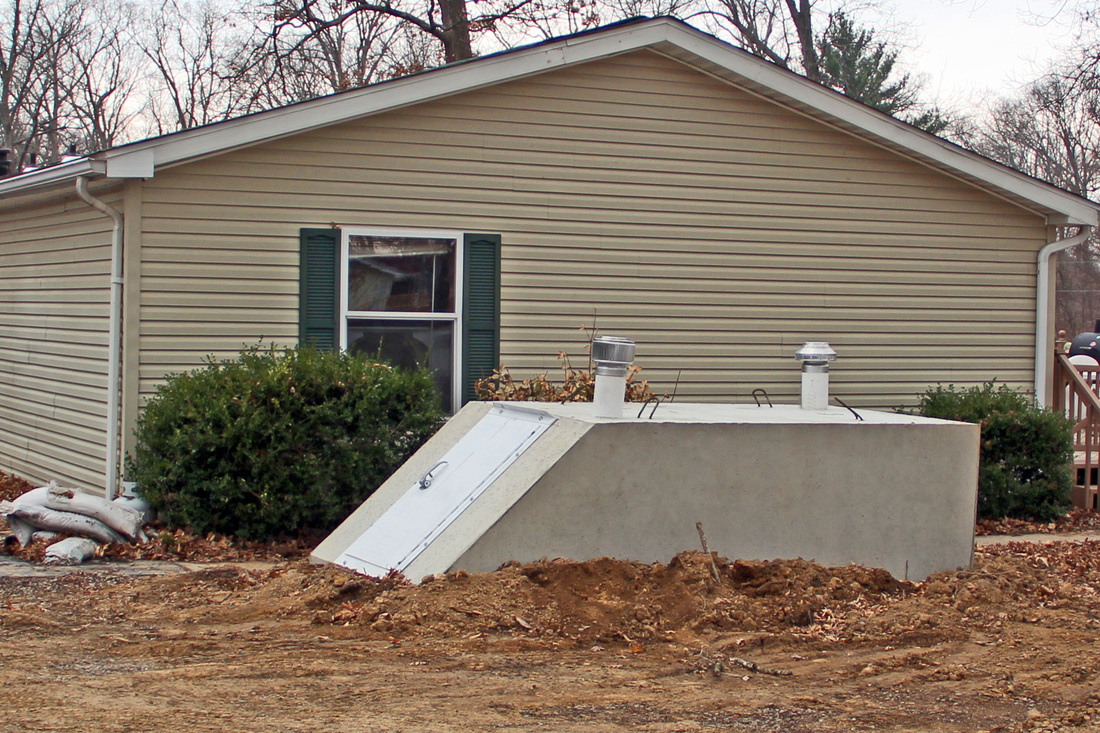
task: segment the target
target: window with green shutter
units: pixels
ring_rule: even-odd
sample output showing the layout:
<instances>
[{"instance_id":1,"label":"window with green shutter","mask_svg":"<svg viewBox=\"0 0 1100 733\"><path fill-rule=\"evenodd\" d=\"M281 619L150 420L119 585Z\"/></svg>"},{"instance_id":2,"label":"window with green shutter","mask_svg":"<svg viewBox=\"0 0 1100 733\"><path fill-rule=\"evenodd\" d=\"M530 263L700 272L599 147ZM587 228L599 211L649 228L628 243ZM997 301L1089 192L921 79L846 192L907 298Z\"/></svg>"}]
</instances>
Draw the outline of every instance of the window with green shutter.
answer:
<instances>
[{"instance_id":1,"label":"window with green shutter","mask_svg":"<svg viewBox=\"0 0 1100 733\"><path fill-rule=\"evenodd\" d=\"M428 231L302 229L300 341L314 343L322 348L338 348L377 354L390 363L404 367L427 366L433 370L447 407L454 410L474 397L473 386L476 379L491 374L499 359L500 307L500 235Z\"/></svg>"}]
</instances>

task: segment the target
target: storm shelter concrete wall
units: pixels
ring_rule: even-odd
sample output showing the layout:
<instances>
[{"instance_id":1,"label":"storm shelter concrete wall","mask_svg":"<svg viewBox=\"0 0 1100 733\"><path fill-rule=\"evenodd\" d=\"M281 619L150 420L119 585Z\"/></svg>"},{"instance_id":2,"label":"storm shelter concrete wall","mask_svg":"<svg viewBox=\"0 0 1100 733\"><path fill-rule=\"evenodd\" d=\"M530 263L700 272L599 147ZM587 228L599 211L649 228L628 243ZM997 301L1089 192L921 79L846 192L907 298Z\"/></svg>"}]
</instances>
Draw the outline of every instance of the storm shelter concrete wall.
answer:
<instances>
[{"instance_id":1,"label":"storm shelter concrete wall","mask_svg":"<svg viewBox=\"0 0 1100 733\"><path fill-rule=\"evenodd\" d=\"M695 522L703 523L711 549L728 558L765 559L801 557L830 565L855 563L884 568L900 579L920 580L932 573L969 566L972 559L978 461L978 425L932 421L904 424L853 423L843 424L678 424L638 422L597 424L452 565L455 570L488 571L508 560L526 561L559 556L577 559L610 556L641 561L667 561L678 551L700 547Z\"/></svg>"}]
</instances>

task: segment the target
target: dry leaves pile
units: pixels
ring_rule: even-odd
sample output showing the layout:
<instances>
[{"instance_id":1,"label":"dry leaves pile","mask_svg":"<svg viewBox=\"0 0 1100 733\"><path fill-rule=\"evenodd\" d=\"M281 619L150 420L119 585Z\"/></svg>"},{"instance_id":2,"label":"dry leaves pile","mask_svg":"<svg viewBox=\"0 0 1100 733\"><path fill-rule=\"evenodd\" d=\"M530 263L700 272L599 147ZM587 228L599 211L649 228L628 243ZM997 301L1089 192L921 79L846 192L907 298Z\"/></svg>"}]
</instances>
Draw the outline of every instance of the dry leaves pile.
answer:
<instances>
[{"instance_id":1,"label":"dry leaves pile","mask_svg":"<svg viewBox=\"0 0 1100 733\"><path fill-rule=\"evenodd\" d=\"M1074 508L1066 515L1053 522L1036 522L1007 518L996 520L982 520L977 523L976 535L1000 535L1051 534L1100 530L1100 512Z\"/></svg>"},{"instance_id":2,"label":"dry leaves pile","mask_svg":"<svg viewBox=\"0 0 1100 733\"><path fill-rule=\"evenodd\" d=\"M557 356L562 372L563 383L559 385L545 372L526 379L516 379L505 365L501 365L489 376L475 381L475 394L479 400L499 401L591 402L594 396L595 382L595 366L591 358L593 342L598 333L597 327L582 324L579 330L585 333L587 341L585 349L588 354L587 368L574 368L566 351L560 351ZM645 403L657 397L646 380L637 378L642 368L632 364L627 368L625 402Z\"/></svg>"},{"instance_id":3,"label":"dry leaves pile","mask_svg":"<svg viewBox=\"0 0 1100 733\"><path fill-rule=\"evenodd\" d=\"M0 500L12 500L35 487L21 478L0 472Z\"/></svg>"}]
</instances>

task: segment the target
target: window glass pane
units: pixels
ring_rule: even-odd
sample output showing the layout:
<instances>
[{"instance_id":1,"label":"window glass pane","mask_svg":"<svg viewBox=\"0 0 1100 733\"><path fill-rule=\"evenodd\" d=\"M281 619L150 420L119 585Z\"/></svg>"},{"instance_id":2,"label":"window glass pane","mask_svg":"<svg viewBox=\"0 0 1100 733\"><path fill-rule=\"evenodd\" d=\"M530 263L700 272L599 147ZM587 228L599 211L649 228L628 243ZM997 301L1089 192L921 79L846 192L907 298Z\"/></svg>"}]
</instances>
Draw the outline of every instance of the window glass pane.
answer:
<instances>
[{"instance_id":1,"label":"window glass pane","mask_svg":"<svg viewBox=\"0 0 1100 733\"><path fill-rule=\"evenodd\" d=\"M348 286L348 311L427 312L453 313L455 309L456 242L452 239L363 235L350 235L349 239Z\"/></svg>"},{"instance_id":2,"label":"window glass pane","mask_svg":"<svg viewBox=\"0 0 1100 733\"><path fill-rule=\"evenodd\" d=\"M422 365L428 366L434 373L435 381L442 394L442 404L445 410L453 410L453 361L454 321L437 321L348 319L348 350L379 357L392 365L410 369Z\"/></svg>"}]
</instances>

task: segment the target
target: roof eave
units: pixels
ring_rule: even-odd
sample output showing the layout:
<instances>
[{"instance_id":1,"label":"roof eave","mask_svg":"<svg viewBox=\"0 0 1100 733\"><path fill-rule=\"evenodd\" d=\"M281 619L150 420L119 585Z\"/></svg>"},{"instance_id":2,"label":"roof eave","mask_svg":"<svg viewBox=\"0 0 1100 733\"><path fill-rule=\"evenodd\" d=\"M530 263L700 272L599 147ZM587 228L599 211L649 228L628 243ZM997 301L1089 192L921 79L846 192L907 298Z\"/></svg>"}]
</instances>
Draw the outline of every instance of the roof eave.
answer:
<instances>
[{"instance_id":1,"label":"roof eave","mask_svg":"<svg viewBox=\"0 0 1100 733\"><path fill-rule=\"evenodd\" d=\"M81 176L94 177L103 176L106 172L106 165L105 161L84 157L0 180L0 197L32 192L71 183Z\"/></svg>"},{"instance_id":2,"label":"roof eave","mask_svg":"<svg viewBox=\"0 0 1100 733\"><path fill-rule=\"evenodd\" d=\"M285 107L119 147L95 154L95 160L82 159L0 182L0 195L22 193L87 174L119 178L152 177L155 169L469 91L641 49L651 49L824 120L968 182L1042 214L1050 225L1097 225L1100 221L1099 205L1008 168L849 99L821 85L769 63L676 20L659 18L551 41Z\"/></svg>"},{"instance_id":3,"label":"roof eave","mask_svg":"<svg viewBox=\"0 0 1100 733\"><path fill-rule=\"evenodd\" d=\"M154 151L156 167L168 165L344 122L543 73L549 70L582 63L647 47L665 40L668 20L655 20L617 27L604 34L585 34L472 60L393 80L158 138L131 144L105 152L106 158L147 149Z\"/></svg>"},{"instance_id":4,"label":"roof eave","mask_svg":"<svg viewBox=\"0 0 1100 733\"><path fill-rule=\"evenodd\" d=\"M115 161L120 158L148 160L150 167L148 177L152 177L156 169L312 130L521 78L554 69L646 47L663 40L666 21L658 20L620 26L610 32L610 38L598 33L585 34L443 67L426 72L258 113L116 147L94 154L97 164L106 164L106 169L95 169L96 173L111 177ZM28 193L82 175L66 163L15 177L0 183L0 195Z\"/></svg>"},{"instance_id":5,"label":"roof eave","mask_svg":"<svg viewBox=\"0 0 1100 733\"><path fill-rule=\"evenodd\" d=\"M813 110L815 116L834 120L850 132L869 136L893 150L933 165L944 172L953 172L964 181L980 187L998 189L1009 196L1024 200L1045 215L1050 225L1081 225L1096 226L1100 221L1100 205L998 163L846 97L841 94L801 76L782 69L706 34L675 27L678 37L654 49L709 72L725 70L747 81L754 90L766 90L767 96L786 98L796 106Z\"/></svg>"}]
</instances>

